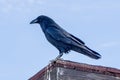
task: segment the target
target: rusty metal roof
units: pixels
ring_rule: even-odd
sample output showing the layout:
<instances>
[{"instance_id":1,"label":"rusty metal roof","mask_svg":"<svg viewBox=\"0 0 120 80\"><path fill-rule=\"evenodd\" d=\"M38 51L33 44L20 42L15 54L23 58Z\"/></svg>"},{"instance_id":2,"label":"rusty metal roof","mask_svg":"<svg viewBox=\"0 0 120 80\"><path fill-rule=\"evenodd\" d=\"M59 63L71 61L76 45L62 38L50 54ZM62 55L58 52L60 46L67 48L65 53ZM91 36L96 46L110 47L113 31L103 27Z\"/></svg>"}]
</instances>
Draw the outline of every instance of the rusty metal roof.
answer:
<instances>
[{"instance_id":1,"label":"rusty metal roof","mask_svg":"<svg viewBox=\"0 0 120 80\"><path fill-rule=\"evenodd\" d=\"M30 80L36 80L42 76L44 75L47 70L48 69L52 69L56 67L63 67L64 68L78 70L88 72L96 73L100 74L113 76L116 77L120 77L120 69L113 68L109 67L99 66L95 65L91 65L83 63L79 63L66 60L59 60L55 61L52 61L51 63L41 70L39 72L29 79Z\"/></svg>"}]
</instances>

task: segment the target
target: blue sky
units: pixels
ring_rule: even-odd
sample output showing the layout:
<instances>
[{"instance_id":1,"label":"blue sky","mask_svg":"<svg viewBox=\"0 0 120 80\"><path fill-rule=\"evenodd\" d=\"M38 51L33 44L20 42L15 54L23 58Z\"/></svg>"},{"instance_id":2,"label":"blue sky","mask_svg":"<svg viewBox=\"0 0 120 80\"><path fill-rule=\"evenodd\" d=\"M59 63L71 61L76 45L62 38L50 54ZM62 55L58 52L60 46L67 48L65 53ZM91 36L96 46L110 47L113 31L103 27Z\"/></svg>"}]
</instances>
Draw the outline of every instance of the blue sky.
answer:
<instances>
[{"instance_id":1,"label":"blue sky","mask_svg":"<svg viewBox=\"0 0 120 80\"><path fill-rule=\"evenodd\" d=\"M37 16L41 15L45 15L50 17L56 21L59 25L72 34L81 39L85 42L87 46L98 52L103 56L100 60L95 60L85 56L76 52L71 51L68 55L64 55L63 57L65 60L69 60L77 62L86 63L95 65L99 65L111 67L118 68L120 69L120 63L119 65L120 57L120 21L120 0L69 0L69 2L66 0L0 0L0 16L1 20L0 25L0 38L1 36L0 43L0 55L1 53L0 60L0 76L1 80L25 80L31 77L32 76L49 63L50 63L50 60L54 59L58 54L58 50L55 48L49 43L47 41L39 25L31 25L29 24L31 20L35 19Z\"/></svg>"}]
</instances>

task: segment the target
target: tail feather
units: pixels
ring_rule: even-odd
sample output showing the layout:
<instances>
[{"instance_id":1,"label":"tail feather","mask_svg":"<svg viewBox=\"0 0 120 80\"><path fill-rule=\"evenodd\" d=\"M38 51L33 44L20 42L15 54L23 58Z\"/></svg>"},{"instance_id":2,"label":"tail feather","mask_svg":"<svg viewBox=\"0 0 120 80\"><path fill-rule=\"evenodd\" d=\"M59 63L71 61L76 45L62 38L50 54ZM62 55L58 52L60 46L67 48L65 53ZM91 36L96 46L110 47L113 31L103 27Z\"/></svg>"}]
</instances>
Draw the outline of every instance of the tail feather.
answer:
<instances>
[{"instance_id":1,"label":"tail feather","mask_svg":"<svg viewBox=\"0 0 120 80\"><path fill-rule=\"evenodd\" d=\"M84 48L75 47L71 50L73 50L77 52L81 53L88 56L89 57L94 58L92 59L97 59L101 58L101 55L98 53L92 50L86 46L84 46Z\"/></svg>"}]
</instances>

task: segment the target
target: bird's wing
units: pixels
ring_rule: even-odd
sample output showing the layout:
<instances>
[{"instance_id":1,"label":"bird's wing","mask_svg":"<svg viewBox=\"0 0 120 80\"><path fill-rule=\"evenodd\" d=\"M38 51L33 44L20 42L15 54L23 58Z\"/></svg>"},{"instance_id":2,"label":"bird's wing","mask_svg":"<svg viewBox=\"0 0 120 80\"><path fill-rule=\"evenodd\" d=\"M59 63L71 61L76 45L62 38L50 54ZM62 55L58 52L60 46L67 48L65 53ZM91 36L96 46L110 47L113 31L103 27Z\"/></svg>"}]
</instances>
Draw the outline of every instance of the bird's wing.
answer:
<instances>
[{"instance_id":1,"label":"bird's wing","mask_svg":"<svg viewBox=\"0 0 120 80\"><path fill-rule=\"evenodd\" d=\"M64 43L76 46L77 46L81 47L79 46L84 45L84 42L74 36L70 34L65 31L55 27L50 27L46 29L46 33L56 40L59 41L63 42Z\"/></svg>"},{"instance_id":2,"label":"bird's wing","mask_svg":"<svg viewBox=\"0 0 120 80\"><path fill-rule=\"evenodd\" d=\"M71 34L68 35L70 35L70 39L71 38L80 44L85 44L83 41L76 37Z\"/></svg>"},{"instance_id":3,"label":"bird's wing","mask_svg":"<svg viewBox=\"0 0 120 80\"><path fill-rule=\"evenodd\" d=\"M62 29L55 27L49 27L49 28L45 30L47 31L45 31L47 35L51 36L53 39L59 42L59 41L66 44L73 46L72 49L73 50L88 56L95 59L98 59L102 56L100 54L92 50L86 46L85 47L85 43L79 39L72 35Z\"/></svg>"}]
</instances>

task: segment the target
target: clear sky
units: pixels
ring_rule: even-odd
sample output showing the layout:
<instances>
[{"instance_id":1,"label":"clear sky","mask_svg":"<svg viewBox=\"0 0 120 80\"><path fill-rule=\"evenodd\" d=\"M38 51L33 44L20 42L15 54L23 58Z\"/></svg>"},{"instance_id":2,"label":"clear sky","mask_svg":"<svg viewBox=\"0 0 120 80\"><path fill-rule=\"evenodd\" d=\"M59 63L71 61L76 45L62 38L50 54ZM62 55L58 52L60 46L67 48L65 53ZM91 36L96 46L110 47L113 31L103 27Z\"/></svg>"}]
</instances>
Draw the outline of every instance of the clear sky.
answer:
<instances>
[{"instance_id":1,"label":"clear sky","mask_svg":"<svg viewBox=\"0 0 120 80\"><path fill-rule=\"evenodd\" d=\"M71 51L68 55L64 55L62 58L66 59L64 60L69 60L82 63L86 63L95 65L99 65L111 67L118 68L120 69L120 0L0 0L0 54L0 79L3 80L26 80L32 76L48 64L53 59L58 55L58 50L49 43L48 42L45 37L39 25L35 24L33 25L29 25L30 21L34 19L40 15L45 15L50 17L55 20L58 24L66 30L71 33L85 42L87 46L98 52L103 56L100 60L95 60L83 55L76 52Z\"/></svg>"}]
</instances>

